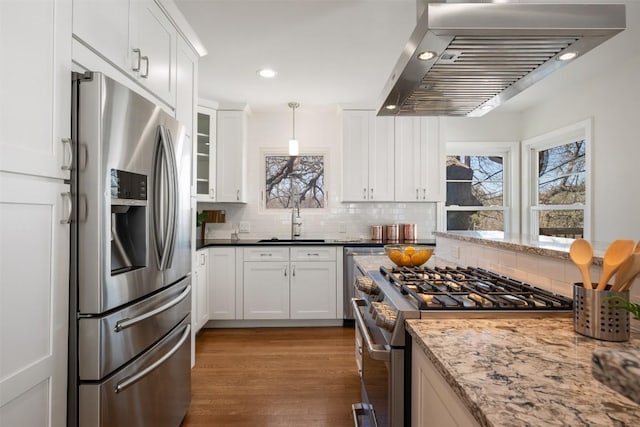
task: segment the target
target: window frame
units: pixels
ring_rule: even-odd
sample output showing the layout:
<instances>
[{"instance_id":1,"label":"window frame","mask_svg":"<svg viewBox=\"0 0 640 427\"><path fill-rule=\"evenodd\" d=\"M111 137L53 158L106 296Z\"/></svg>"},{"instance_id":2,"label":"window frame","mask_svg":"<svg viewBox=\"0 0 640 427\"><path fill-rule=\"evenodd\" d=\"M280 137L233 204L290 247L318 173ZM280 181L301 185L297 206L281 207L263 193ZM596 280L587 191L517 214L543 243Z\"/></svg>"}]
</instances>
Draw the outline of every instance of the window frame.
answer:
<instances>
[{"instance_id":1,"label":"window frame","mask_svg":"<svg viewBox=\"0 0 640 427\"><path fill-rule=\"evenodd\" d=\"M292 208L266 208L266 156L279 156L290 157L286 149L273 148L272 147L260 149L260 197L259 210L264 213L281 214L284 212L289 212ZM296 157L307 156L322 156L324 164L324 206L321 208L313 208L301 207L300 209L308 213L313 213L324 214L329 208L329 185L328 181L329 175L329 166L328 164L329 154L326 150L320 149L315 149L311 148L310 150L301 151Z\"/></svg>"},{"instance_id":2,"label":"window frame","mask_svg":"<svg viewBox=\"0 0 640 427\"><path fill-rule=\"evenodd\" d=\"M535 240L540 240L538 212L550 210L583 210L583 238L590 239L592 235L592 169L593 122L591 118L530 138L522 141L522 216L523 236ZM537 169L538 155L540 151L568 144L579 140L585 140L585 204L578 203L567 205L539 205L537 200L539 183Z\"/></svg>"},{"instance_id":3,"label":"window frame","mask_svg":"<svg viewBox=\"0 0 640 427\"><path fill-rule=\"evenodd\" d=\"M442 203L441 230L447 232L447 211L474 211L485 210L490 211L499 210L503 211L504 234L516 235L520 233L520 204L517 192L519 186L520 142L516 141L508 142L446 142L445 166L446 170L446 157L451 156L503 156L503 206L446 206L446 201ZM445 186L447 181L445 172Z\"/></svg>"}]
</instances>

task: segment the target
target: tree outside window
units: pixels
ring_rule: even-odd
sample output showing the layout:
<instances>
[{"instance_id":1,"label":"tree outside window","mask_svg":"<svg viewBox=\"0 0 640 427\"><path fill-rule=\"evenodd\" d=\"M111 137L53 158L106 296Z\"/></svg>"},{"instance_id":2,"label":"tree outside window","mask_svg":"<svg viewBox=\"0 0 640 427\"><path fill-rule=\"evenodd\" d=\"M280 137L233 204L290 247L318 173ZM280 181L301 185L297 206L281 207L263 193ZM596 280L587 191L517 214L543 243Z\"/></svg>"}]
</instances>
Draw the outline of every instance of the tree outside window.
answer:
<instances>
[{"instance_id":1,"label":"tree outside window","mask_svg":"<svg viewBox=\"0 0 640 427\"><path fill-rule=\"evenodd\" d=\"M265 155L265 205L267 209L280 209L293 208L297 198L301 208L325 208L325 197L324 156L319 155L286 156L280 155Z\"/></svg>"}]
</instances>

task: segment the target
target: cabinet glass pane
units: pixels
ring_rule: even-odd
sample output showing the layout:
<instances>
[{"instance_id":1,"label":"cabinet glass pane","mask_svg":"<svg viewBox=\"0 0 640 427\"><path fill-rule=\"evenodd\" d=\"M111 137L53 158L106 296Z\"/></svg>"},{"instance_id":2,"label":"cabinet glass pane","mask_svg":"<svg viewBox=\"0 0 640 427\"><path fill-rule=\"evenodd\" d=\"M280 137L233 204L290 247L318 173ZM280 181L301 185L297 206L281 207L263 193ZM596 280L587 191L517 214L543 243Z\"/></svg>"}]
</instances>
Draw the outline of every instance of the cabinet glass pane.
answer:
<instances>
[{"instance_id":1,"label":"cabinet glass pane","mask_svg":"<svg viewBox=\"0 0 640 427\"><path fill-rule=\"evenodd\" d=\"M210 124L211 116L206 114L198 113L197 128L198 128L196 149L197 163L197 167L196 176L197 180L196 187L197 194L209 194L210 187L209 183L210 155L209 157L211 140L210 129Z\"/></svg>"},{"instance_id":2,"label":"cabinet glass pane","mask_svg":"<svg viewBox=\"0 0 640 427\"><path fill-rule=\"evenodd\" d=\"M198 113L197 118L197 128L198 135L204 135L208 137L209 136L210 122L211 118L210 116L206 114Z\"/></svg>"}]
</instances>

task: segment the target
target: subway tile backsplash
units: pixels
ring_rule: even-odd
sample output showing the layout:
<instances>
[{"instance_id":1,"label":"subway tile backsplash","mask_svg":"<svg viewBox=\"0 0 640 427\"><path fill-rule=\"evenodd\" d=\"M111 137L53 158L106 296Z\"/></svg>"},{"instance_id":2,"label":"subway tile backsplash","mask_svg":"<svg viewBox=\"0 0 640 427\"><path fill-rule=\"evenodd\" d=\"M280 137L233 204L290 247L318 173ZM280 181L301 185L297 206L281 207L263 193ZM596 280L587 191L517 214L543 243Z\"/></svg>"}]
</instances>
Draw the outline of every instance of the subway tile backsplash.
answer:
<instances>
[{"instance_id":1,"label":"subway tile backsplash","mask_svg":"<svg viewBox=\"0 0 640 427\"><path fill-rule=\"evenodd\" d=\"M334 202L330 207L323 209L303 209L301 213L303 225L301 238L317 238L346 240L359 239L369 239L370 225L413 223L417 225L417 239L434 239L433 233L436 229L436 203L344 203ZM226 239L230 237L233 223L248 222L251 232L239 234L241 239L261 239L275 237L283 239L291 238L291 210L265 210L253 205L198 203L198 210L207 209L224 209L226 214L226 224L207 224L205 237L212 239Z\"/></svg>"}]
</instances>

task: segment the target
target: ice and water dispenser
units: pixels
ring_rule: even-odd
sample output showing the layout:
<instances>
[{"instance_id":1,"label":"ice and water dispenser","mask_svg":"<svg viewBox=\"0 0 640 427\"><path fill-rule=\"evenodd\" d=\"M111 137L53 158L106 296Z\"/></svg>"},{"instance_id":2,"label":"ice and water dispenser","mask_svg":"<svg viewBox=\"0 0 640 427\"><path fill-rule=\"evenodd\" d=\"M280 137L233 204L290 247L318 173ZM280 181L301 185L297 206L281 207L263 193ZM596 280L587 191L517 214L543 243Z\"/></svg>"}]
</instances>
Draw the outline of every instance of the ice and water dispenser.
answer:
<instances>
[{"instance_id":1,"label":"ice and water dispenser","mask_svg":"<svg viewBox=\"0 0 640 427\"><path fill-rule=\"evenodd\" d=\"M147 176L130 172L112 169L111 174L111 276L146 267L147 261L147 195Z\"/></svg>"}]
</instances>

